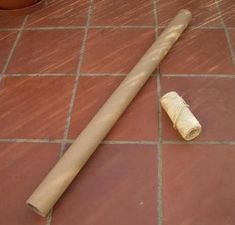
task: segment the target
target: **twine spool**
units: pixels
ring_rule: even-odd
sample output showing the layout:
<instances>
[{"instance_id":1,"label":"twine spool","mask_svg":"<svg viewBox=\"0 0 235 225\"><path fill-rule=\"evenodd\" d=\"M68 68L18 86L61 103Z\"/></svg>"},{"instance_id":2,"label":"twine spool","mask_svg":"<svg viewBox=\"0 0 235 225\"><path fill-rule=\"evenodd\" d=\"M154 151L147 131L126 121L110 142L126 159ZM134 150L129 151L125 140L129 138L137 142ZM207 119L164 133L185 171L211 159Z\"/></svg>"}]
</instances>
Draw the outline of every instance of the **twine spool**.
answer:
<instances>
[{"instance_id":1,"label":"twine spool","mask_svg":"<svg viewBox=\"0 0 235 225\"><path fill-rule=\"evenodd\" d=\"M162 106L169 116L173 123L173 127L178 130L181 135L184 139L188 141L193 139L199 135L201 131L202 128L199 122L190 110L188 105L186 103L183 98L179 96L176 92L172 91L173 92L168 92L168 93L161 97L160 101Z\"/></svg>"}]
</instances>

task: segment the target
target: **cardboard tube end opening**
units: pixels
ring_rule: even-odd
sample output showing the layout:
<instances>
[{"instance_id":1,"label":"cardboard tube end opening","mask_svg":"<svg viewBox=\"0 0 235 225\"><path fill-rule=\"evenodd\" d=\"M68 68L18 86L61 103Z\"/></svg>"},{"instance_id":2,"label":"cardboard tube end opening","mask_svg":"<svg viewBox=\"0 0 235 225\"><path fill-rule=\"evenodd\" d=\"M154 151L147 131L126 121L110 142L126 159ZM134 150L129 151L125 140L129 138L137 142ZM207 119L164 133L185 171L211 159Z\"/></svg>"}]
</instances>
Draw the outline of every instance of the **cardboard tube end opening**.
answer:
<instances>
[{"instance_id":1,"label":"cardboard tube end opening","mask_svg":"<svg viewBox=\"0 0 235 225\"><path fill-rule=\"evenodd\" d=\"M26 205L36 213L43 217L47 217L45 216L47 215L42 212L36 207L30 203L28 202L26 202Z\"/></svg>"},{"instance_id":2,"label":"cardboard tube end opening","mask_svg":"<svg viewBox=\"0 0 235 225\"><path fill-rule=\"evenodd\" d=\"M187 141L190 141L197 137L201 132L201 125L200 127L196 127L192 128L184 139Z\"/></svg>"},{"instance_id":3,"label":"cardboard tube end opening","mask_svg":"<svg viewBox=\"0 0 235 225\"><path fill-rule=\"evenodd\" d=\"M179 12L179 14L183 13L184 14L192 16L191 10L190 12L188 9L181 9Z\"/></svg>"}]
</instances>

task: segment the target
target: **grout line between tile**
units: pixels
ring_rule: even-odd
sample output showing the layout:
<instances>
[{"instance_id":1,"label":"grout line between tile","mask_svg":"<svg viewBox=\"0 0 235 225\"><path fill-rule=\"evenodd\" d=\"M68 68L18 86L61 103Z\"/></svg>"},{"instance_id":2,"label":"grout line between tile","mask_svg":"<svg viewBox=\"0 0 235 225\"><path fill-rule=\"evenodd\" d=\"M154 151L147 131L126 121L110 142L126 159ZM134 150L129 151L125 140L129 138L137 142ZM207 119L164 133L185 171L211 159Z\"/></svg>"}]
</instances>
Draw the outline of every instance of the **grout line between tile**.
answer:
<instances>
[{"instance_id":1,"label":"grout line between tile","mask_svg":"<svg viewBox=\"0 0 235 225\"><path fill-rule=\"evenodd\" d=\"M235 64L235 55L231 41L229 34L229 32L225 26L225 31L224 29L225 33L225 34L229 48L231 55L234 66Z\"/></svg>"},{"instance_id":2,"label":"grout line between tile","mask_svg":"<svg viewBox=\"0 0 235 225\"><path fill-rule=\"evenodd\" d=\"M196 29L200 29L205 30L206 29L211 30L215 29L216 30L223 30L223 27L221 26L200 26L202 25L197 26L193 26L189 25L190 26L186 29L192 29L192 30ZM165 26L159 26L156 28L162 29L166 28L166 24Z\"/></svg>"},{"instance_id":3,"label":"grout line between tile","mask_svg":"<svg viewBox=\"0 0 235 225\"><path fill-rule=\"evenodd\" d=\"M158 127L159 137L159 141L162 142L162 110L160 102L161 94L161 75L159 71L159 75L157 77L157 93L158 109L158 122L159 126Z\"/></svg>"},{"instance_id":4,"label":"grout line between tile","mask_svg":"<svg viewBox=\"0 0 235 225\"><path fill-rule=\"evenodd\" d=\"M63 141L61 145L61 155L62 155L65 149L66 141L68 137L68 133L69 131L72 113L74 106L77 89L79 81L79 75L82 63L83 63L84 54L88 35L89 26L91 18L92 11L93 5L93 0L90 0L89 7L87 13L87 18L85 31L81 47L79 60L77 68L75 81L73 86L72 93L69 106L69 110L68 110L66 123L64 132Z\"/></svg>"},{"instance_id":5,"label":"grout line between tile","mask_svg":"<svg viewBox=\"0 0 235 225\"><path fill-rule=\"evenodd\" d=\"M3 31L18 31L23 30L23 31L46 30L67 30L82 29L86 29L86 26L57 26L53 27L53 26L48 27L44 26L46 27L27 27L22 29L20 28L0 28L0 32ZM92 26L88 26L89 29L145 29L156 28L161 29L167 27L165 26L139 25L96 25L98 26L93 25ZM189 26L189 29L225 29L221 26ZM229 29L235 29L234 27L226 27Z\"/></svg>"},{"instance_id":6,"label":"grout line between tile","mask_svg":"<svg viewBox=\"0 0 235 225\"><path fill-rule=\"evenodd\" d=\"M34 139L16 138L0 138L0 142L19 143L36 143L40 144L41 143L54 144L58 143L60 144L64 142L67 144L70 144L74 142L76 140L74 139L65 139L67 140L59 139ZM152 141L140 140L136 141L116 140L104 140L101 144L107 145L122 144L132 144L149 145L157 145L158 142L156 141Z\"/></svg>"},{"instance_id":7,"label":"grout line between tile","mask_svg":"<svg viewBox=\"0 0 235 225\"><path fill-rule=\"evenodd\" d=\"M61 143L62 141L62 139L33 139L27 138L29 139L25 138L0 138L0 142L10 142L25 143Z\"/></svg>"},{"instance_id":8,"label":"grout line between tile","mask_svg":"<svg viewBox=\"0 0 235 225\"><path fill-rule=\"evenodd\" d=\"M67 30L82 29L86 29L86 26L59 26L55 27L28 27L23 29L26 31L31 31L40 30L38 31L43 30Z\"/></svg>"},{"instance_id":9,"label":"grout line between tile","mask_svg":"<svg viewBox=\"0 0 235 225\"><path fill-rule=\"evenodd\" d=\"M157 146L157 203L158 207L157 211L158 215L158 219L157 224L159 225L163 225L163 171L162 162L163 164L162 155L163 155L162 150L162 145L161 141L160 141Z\"/></svg>"},{"instance_id":10,"label":"grout line between tile","mask_svg":"<svg viewBox=\"0 0 235 225\"><path fill-rule=\"evenodd\" d=\"M157 0L152 0L153 8L153 13L154 27L156 29L158 25L157 10Z\"/></svg>"},{"instance_id":11,"label":"grout line between tile","mask_svg":"<svg viewBox=\"0 0 235 225\"><path fill-rule=\"evenodd\" d=\"M32 77L43 76L41 77L46 76L74 76L77 74L73 73L18 73L10 74L6 73L5 76L13 77L24 76L30 76Z\"/></svg>"},{"instance_id":12,"label":"grout line between tile","mask_svg":"<svg viewBox=\"0 0 235 225\"><path fill-rule=\"evenodd\" d=\"M157 92L158 110L158 128L159 142L157 146L157 150L158 174L158 216L158 225L163 225L163 195L162 197L163 191L163 170L162 166L163 162L162 155L163 155L162 150L162 110L160 102L161 94L161 75L159 70L159 74L157 77Z\"/></svg>"},{"instance_id":13,"label":"grout line between tile","mask_svg":"<svg viewBox=\"0 0 235 225\"><path fill-rule=\"evenodd\" d=\"M228 45L231 57L234 65L235 65L235 55L231 42L228 29L227 28L224 22L223 16L220 8L218 0L215 0L215 2L218 13L219 14L223 29L224 29L225 35Z\"/></svg>"},{"instance_id":14,"label":"grout line between tile","mask_svg":"<svg viewBox=\"0 0 235 225\"><path fill-rule=\"evenodd\" d=\"M85 29L88 27L88 29L145 29L154 28L154 26L148 25L111 25L99 25L95 26L94 25L90 26L54 26L55 27L51 26L47 27L48 26L40 27L27 27L22 29L20 28L0 28L0 31L17 31L21 30L26 31L45 30L68 30L81 29Z\"/></svg>"},{"instance_id":15,"label":"grout line between tile","mask_svg":"<svg viewBox=\"0 0 235 225\"><path fill-rule=\"evenodd\" d=\"M156 141L115 141L109 140L105 140L100 144L111 144L109 145L118 144L133 144L148 145L157 145L158 142Z\"/></svg>"},{"instance_id":16,"label":"grout line between tile","mask_svg":"<svg viewBox=\"0 0 235 225\"><path fill-rule=\"evenodd\" d=\"M80 76L86 77L91 76L109 76L122 77L127 75L129 73L80 73ZM154 73L150 76L152 77L157 76L157 75L158 74Z\"/></svg>"},{"instance_id":17,"label":"grout line between tile","mask_svg":"<svg viewBox=\"0 0 235 225\"><path fill-rule=\"evenodd\" d=\"M96 25L98 26L93 25L92 26L65 26L47 27L34 27L24 28L24 30L59 30L63 29L67 30L72 29L86 29L86 27L88 27L88 29L145 29L154 28L154 26L148 25L114 25ZM14 30L14 28L8 28L12 30Z\"/></svg>"},{"instance_id":18,"label":"grout line between tile","mask_svg":"<svg viewBox=\"0 0 235 225\"><path fill-rule=\"evenodd\" d=\"M233 79L235 78L234 74L161 74L161 77L207 77L212 78L210 77L223 78L228 78ZM34 77L39 76L76 76L76 73L17 73L11 74L5 73L5 76L13 77L24 76L30 76ZM126 73L109 73L103 72L105 73L81 73L80 72L79 77L81 76L85 77L86 76L125 76L128 74ZM150 76L155 77L156 77L160 74L157 73L154 73Z\"/></svg>"},{"instance_id":19,"label":"grout line between tile","mask_svg":"<svg viewBox=\"0 0 235 225\"><path fill-rule=\"evenodd\" d=\"M165 140L161 143L165 144L180 145L235 145L235 141L221 141L223 140L219 141L188 141L190 142L184 141L175 141Z\"/></svg>"},{"instance_id":20,"label":"grout line between tile","mask_svg":"<svg viewBox=\"0 0 235 225\"><path fill-rule=\"evenodd\" d=\"M223 78L234 79L235 77L234 75L230 74L163 74L160 76L165 77L185 77L187 78L194 77L201 78L199 77L212 78Z\"/></svg>"},{"instance_id":21,"label":"grout line between tile","mask_svg":"<svg viewBox=\"0 0 235 225\"><path fill-rule=\"evenodd\" d=\"M128 74L126 73L80 73L80 76L125 76Z\"/></svg>"},{"instance_id":22,"label":"grout line between tile","mask_svg":"<svg viewBox=\"0 0 235 225\"><path fill-rule=\"evenodd\" d=\"M156 145L159 143L156 141L148 141L142 140L134 141L118 140L105 140L100 143L103 145L113 145L117 144L119 145L132 144L147 145ZM75 141L71 139L67 139L66 143L70 143L70 144L74 142Z\"/></svg>"},{"instance_id":23,"label":"grout line between tile","mask_svg":"<svg viewBox=\"0 0 235 225\"><path fill-rule=\"evenodd\" d=\"M155 26L151 25L97 25L95 26L93 25L88 27L91 29L144 29L155 28Z\"/></svg>"},{"instance_id":24,"label":"grout line between tile","mask_svg":"<svg viewBox=\"0 0 235 225\"><path fill-rule=\"evenodd\" d=\"M163 225L163 199L162 195L163 191L162 174L163 174L162 167L162 133L161 114L161 108L160 101L161 93L160 68L158 65L157 72L157 80L156 78L157 86L157 92L156 96L157 106L157 116L158 130L158 134L157 151L157 224L159 225ZM153 0L153 6L155 30L155 34L156 40L158 37L158 27L157 8L157 0Z\"/></svg>"},{"instance_id":25,"label":"grout line between tile","mask_svg":"<svg viewBox=\"0 0 235 225\"><path fill-rule=\"evenodd\" d=\"M15 49L17 45L21 35L23 31L23 29L25 25L28 18L28 14L24 19L20 29L19 30L19 31L14 42L9 54L6 61L2 71L3 76L7 69L11 59L14 53Z\"/></svg>"},{"instance_id":26,"label":"grout line between tile","mask_svg":"<svg viewBox=\"0 0 235 225\"><path fill-rule=\"evenodd\" d=\"M0 28L0 32L11 31L19 31L22 29L20 28Z\"/></svg>"},{"instance_id":27,"label":"grout line between tile","mask_svg":"<svg viewBox=\"0 0 235 225\"><path fill-rule=\"evenodd\" d=\"M164 144L179 145L177 144L189 145L193 144L202 145L235 145L235 141L231 140L211 141L193 141L187 142L182 140L182 141L163 140L161 141L152 141L140 140L136 141L126 140L105 140L100 144L108 144L112 145L117 144L131 144L150 145L158 145L159 143ZM67 144L73 143L75 139L65 139L67 140L59 139L42 139L18 138L0 138L0 142L19 143L36 143L41 144L39 143L56 144L60 144L64 142Z\"/></svg>"}]
</instances>

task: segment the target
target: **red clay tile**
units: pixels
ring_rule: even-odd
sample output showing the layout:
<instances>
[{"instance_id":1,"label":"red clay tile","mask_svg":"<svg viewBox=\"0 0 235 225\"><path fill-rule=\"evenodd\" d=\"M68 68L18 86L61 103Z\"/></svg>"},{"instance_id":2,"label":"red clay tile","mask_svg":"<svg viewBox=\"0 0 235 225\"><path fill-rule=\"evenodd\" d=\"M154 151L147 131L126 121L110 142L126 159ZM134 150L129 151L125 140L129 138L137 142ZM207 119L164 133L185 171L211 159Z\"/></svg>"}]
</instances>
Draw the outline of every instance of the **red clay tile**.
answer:
<instances>
[{"instance_id":1,"label":"red clay tile","mask_svg":"<svg viewBox=\"0 0 235 225\"><path fill-rule=\"evenodd\" d=\"M218 3L219 4L222 16L224 22L227 27L235 27L235 4L234 0L222 0L218 1Z\"/></svg>"},{"instance_id":2,"label":"red clay tile","mask_svg":"<svg viewBox=\"0 0 235 225\"><path fill-rule=\"evenodd\" d=\"M198 26L221 26L220 20L219 16L217 12L217 8L214 0L189 0L191 1L185 0L158 0L157 9L158 21L159 25L164 26L168 24L174 17L180 9L185 9L183 8L190 10L192 13L192 20L191 25Z\"/></svg>"},{"instance_id":3,"label":"red clay tile","mask_svg":"<svg viewBox=\"0 0 235 225\"><path fill-rule=\"evenodd\" d=\"M104 0L97 0L99 1L95 1L92 19L92 25L153 25L153 4L151 0L137 0L133 1L119 0L114 1L112 0L102 1Z\"/></svg>"},{"instance_id":4,"label":"red clay tile","mask_svg":"<svg viewBox=\"0 0 235 225\"><path fill-rule=\"evenodd\" d=\"M12 16L0 15L0 29L5 28L20 28L22 26L25 16Z\"/></svg>"},{"instance_id":5,"label":"red clay tile","mask_svg":"<svg viewBox=\"0 0 235 225\"><path fill-rule=\"evenodd\" d=\"M156 146L144 145L102 145L92 157L76 178L69 188L59 201L54 210L52 224L61 225L67 224L74 225L78 223L84 225L92 224L113 225L131 225L129 224L142 225L144 224L153 225L157 224L157 179L156 181L157 173Z\"/></svg>"},{"instance_id":6,"label":"red clay tile","mask_svg":"<svg viewBox=\"0 0 235 225\"><path fill-rule=\"evenodd\" d=\"M166 77L162 79L162 95L169 91L173 90L179 93L186 101L190 106L190 108L195 115L199 120L202 126L202 132L199 137L194 140L214 140L218 141L225 140L235 140L235 127L234 129L235 117L234 113L235 111L235 104L234 100L235 92L235 80L228 78L201 78L197 77L193 78L187 78L183 77L179 78ZM175 131L170 120L164 111L163 116L163 140L182 140L177 131Z\"/></svg>"},{"instance_id":7,"label":"red clay tile","mask_svg":"<svg viewBox=\"0 0 235 225\"><path fill-rule=\"evenodd\" d=\"M71 94L74 78L70 77L7 77L2 80L0 84L0 138L62 138Z\"/></svg>"},{"instance_id":8,"label":"red clay tile","mask_svg":"<svg viewBox=\"0 0 235 225\"><path fill-rule=\"evenodd\" d=\"M107 72L114 72L118 73L125 72L129 72L131 68L135 65L148 48L150 47L153 42L155 38L155 34L153 29L91 29L89 31L86 49L84 58L84 62L81 71L84 72L94 72L98 73Z\"/></svg>"},{"instance_id":9,"label":"red clay tile","mask_svg":"<svg viewBox=\"0 0 235 225\"><path fill-rule=\"evenodd\" d=\"M17 32L15 32L1 31L0 34L0 66L0 71L2 71L7 59L9 55L14 42L16 38Z\"/></svg>"},{"instance_id":10,"label":"red clay tile","mask_svg":"<svg viewBox=\"0 0 235 225\"><path fill-rule=\"evenodd\" d=\"M1 224L8 225L23 225L27 224L42 225L46 225L46 219L38 216L33 211L28 208L25 203L27 199L42 180L57 160L59 156L59 145L51 144L20 143L0 143L0 165L1 163L0 172L1 181L0 190L0 195L1 201L0 205L1 217L0 215Z\"/></svg>"},{"instance_id":11,"label":"red clay tile","mask_svg":"<svg viewBox=\"0 0 235 225\"><path fill-rule=\"evenodd\" d=\"M8 69L7 72L12 73L34 73L43 72L72 73L76 71L79 55L79 51L81 47L81 43L83 38L83 31L73 30L48 30L46 31L39 30L35 31L24 31L22 35L16 48Z\"/></svg>"},{"instance_id":12,"label":"red clay tile","mask_svg":"<svg viewBox=\"0 0 235 225\"><path fill-rule=\"evenodd\" d=\"M164 154L163 167L163 187L164 199L163 197L164 215L164 225L170 225L181 224L194 225L198 224L203 225L218 225L225 224L230 225L235 224L234 204L235 200L235 195L234 191L235 187L235 178L234 174L235 166L235 152L233 146L225 145L166 145L163 149Z\"/></svg>"},{"instance_id":13,"label":"red clay tile","mask_svg":"<svg viewBox=\"0 0 235 225\"><path fill-rule=\"evenodd\" d=\"M74 26L85 25L86 23L87 14L88 6L89 1L85 0L78 0L80 1L72 0L58 0L56 1L50 1L48 5L42 9L30 15L27 21L27 22L26 26L31 27L38 27L59 26Z\"/></svg>"},{"instance_id":14,"label":"red clay tile","mask_svg":"<svg viewBox=\"0 0 235 225\"><path fill-rule=\"evenodd\" d=\"M161 73L171 73L175 74L186 73L192 73L225 74L235 74L235 67L233 64L231 56L224 32L223 30L202 30L198 29L194 30L189 29L184 33L180 39L174 46L170 51L160 66Z\"/></svg>"},{"instance_id":15,"label":"red clay tile","mask_svg":"<svg viewBox=\"0 0 235 225\"><path fill-rule=\"evenodd\" d=\"M123 115L115 125L106 139L111 140L148 140L152 141L156 140L158 136L157 127L157 119L156 84L156 78L150 78L150 79L128 108ZM69 134L69 138L76 138L95 114L116 88L122 80L122 77L107 76L101 77L93 76L95 77L80 77L79 85L74 107Z\"/></svg>"}]
</instances>

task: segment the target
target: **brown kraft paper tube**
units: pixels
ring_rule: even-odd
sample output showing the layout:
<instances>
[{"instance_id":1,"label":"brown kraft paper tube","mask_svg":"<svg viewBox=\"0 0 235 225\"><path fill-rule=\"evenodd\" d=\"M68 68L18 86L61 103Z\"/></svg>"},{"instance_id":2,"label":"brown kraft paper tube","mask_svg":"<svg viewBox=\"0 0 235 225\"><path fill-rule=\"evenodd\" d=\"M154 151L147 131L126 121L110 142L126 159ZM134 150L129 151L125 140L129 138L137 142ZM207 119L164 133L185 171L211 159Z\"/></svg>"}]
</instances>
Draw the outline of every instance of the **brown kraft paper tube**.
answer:
<instances>
[{"instance_id":1,"label":"brown kraft paper tube","mask_svg":"<svg viewBox=\"0 0 235 225\"><path fill-rule=\"evenodd\" d=\"M29 207L42 216L46 216L50 210L55 204L76 176L104 138L142 87L163 58L164 58L170 49L177 40L188 25L192 16L190 11L184 9L179 11L176 16L158 38L147 51L114 92L100 109L63 156L56 164L26 202Z\"/></svg>"}]
</instances>

